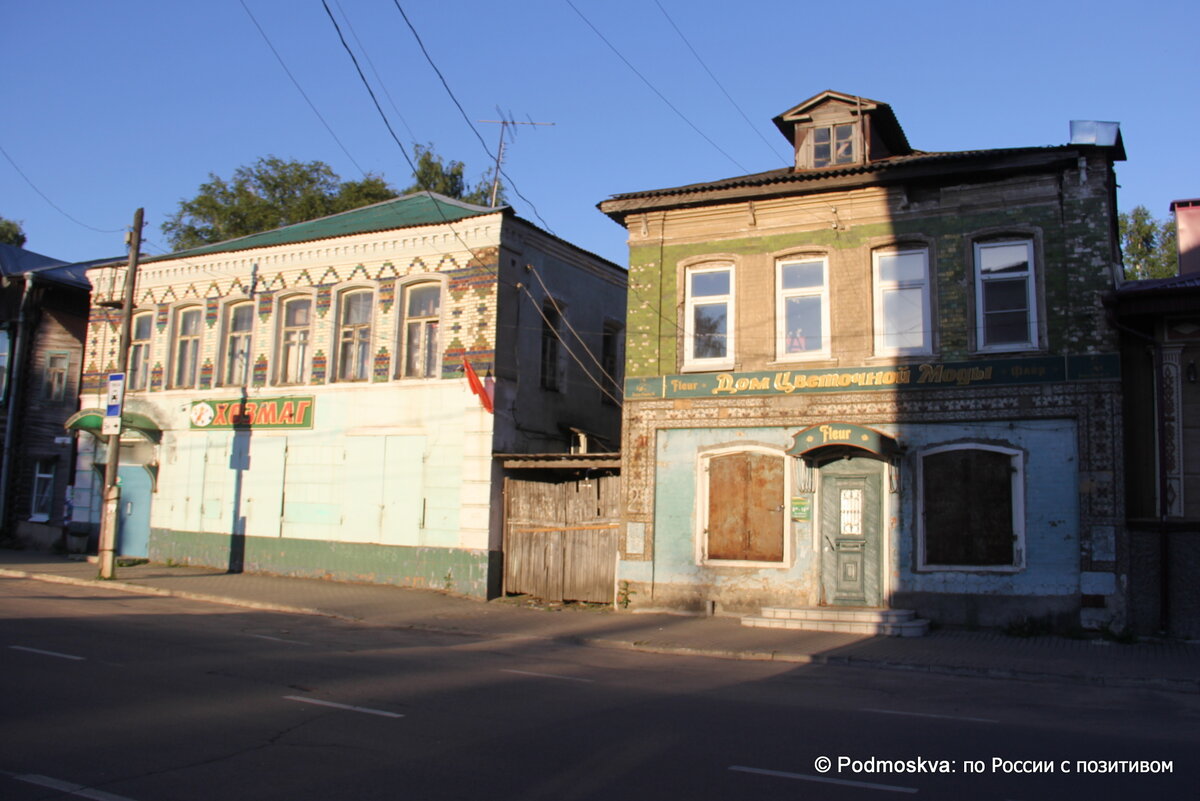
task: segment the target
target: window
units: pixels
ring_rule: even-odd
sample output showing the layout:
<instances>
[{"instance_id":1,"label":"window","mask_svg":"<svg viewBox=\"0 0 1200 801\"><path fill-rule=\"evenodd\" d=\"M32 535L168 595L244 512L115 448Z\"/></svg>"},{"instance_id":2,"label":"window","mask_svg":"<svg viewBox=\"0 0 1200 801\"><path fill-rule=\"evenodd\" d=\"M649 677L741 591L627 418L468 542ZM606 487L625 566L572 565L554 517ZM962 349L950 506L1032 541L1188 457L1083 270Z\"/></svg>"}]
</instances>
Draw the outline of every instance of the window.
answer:
<instances>
[{"instance_id":1,"label":"window","mask_svg":"<svg viewBox=\"0 0 1200 801\"><path fill-rule=\"evenodd\" d=\"M8 374L10 345L8 329L4 328L0 330L0 402L6 401L7 397Z\"/></svg>"},{"instance_id":2,"label":"window","mask_svg":"<svg viewBox=\"0 0 1200 801\"><path fill-rule=\"evenodd\" d=\"M785 460L781 454L756 451L737 451L711 454L703 457L700 473L705 484L700 493L703 550L701 561L732 561L782 564L785 560Z\"/></svg>"},{"instance_id":3,"label":"window","mask_svg":"<svg viewBox=\"0 0 1200 801\"><path fill-rule=\"evenodd\" d=\"M734 291L732 266L694 268L688 271L686 278L684 367L698 370L731 368L734 364L733 335L733 307Z\"/></svg>"},{"instance_id":4,"label":"window","mask_svg":"<svg viewBox=\"0 0 1200 801\"><path fill-rule=\"evenodd\" d=\"M225 366L223 378L225 386L240 386L246 384L249 376L251 337L253 323L254 307L252 303L241 303L227 308L225 347Z\"/></svg>"},{"instance_id":5,"label":"window","mask_svg":"<svg viewBox=\"0 0 1200 801\"><path fill-rule=\"evenodd\" d=\"M920 567L1013 569L1022 566L1024 504L1022 459L1019 451L990 446L970 445L941 448L927 451L920 458L920 480L921 528Z\"/></svg>"},{"instance_id":6,"label":"window","mask_svg":"<svg viewBox=\"0 0 1200 801\"><path fill-rule=\"evenodd\" d=\"M878 251L874 253L874 305L875 351L876 355L921 354L931 353L931 322L928 271L928 253L924 248L898 251Z\"/></svg>"},{"instance_id":7,"label":"window","mask_svg":"<svg viewBox=\"0 0 1200 801\"><path fill-rule=\"evenodd\" d=\"M338 381L365 381L371 376L371 323L373 308L373 293L367 290L347 292L341 296L340 313L338 364Z\"/></svg>"},{"instance_id":8,"label":"window","mask_svg":"<svg viewBox=\"0 0 1200 801\"><path fill-rule=\"evenodd\" d=\"M146 390L149 372L149 360L153 322L153 315L149 313L135 315L132 325L132 333L128 371L128 390Z\"/></svg>"},{"instance_id":9,"label":"window","mask_svg":"<svg viewBox=\"0 0 1200 801\"><path fill-rule=\"evenodd\" d=\"M55 473L55 465L53 460L37 460L34 466L34 470L30 514L30 521L35 522L44 522L49 521L52 508L53 500Z\"/></svg>"},{"instance_id":10,"label":"window","mask_svg":"<svg viewBox=\"0 0 1200 801\"><path fill-rule=\"evenodd\" d=\"M559 307L552 301L547 301L542 309L543 322L541 338L540 385L542 389L550 391L559 391L561 383L560 370L561 318Z\"/></svg>"},{"instance_id":11,"label":"window","mask_svg":"<svg viewBox=\"0 0 1200 801\"><path fill-rule=\"evenodd\" d=\"M70 356L67 352L52 351L46 354L46 362L41 395L42 400L53 402L62 401L65 396Z\"/></svg>"},{"instance_id":12,"label":"window","mask_svg":"<svg viewBox=\"0 0 1200 801\"><path fill-rule=\"evenodd\" d=\"M977 330L978 349L999 351L1027 349L1037 347L1037 326L1033 266L1033 245L1030 240L980 243L975 245Z\"/></svg>"},{"instance_id":13,"label":"window","mask_svg":"<svg viewBox=\"0 0 1200 801\"><path fill-rule=\"evenodd\" d=\"M438 338L441 291L441 285L437 283L423 283L408 286L405 290L405 312L402 349L404 356L402 376L428 378L437 377L440 371L440 354Z\"/></svg>"},{"instance_id":14,"label":"window","mask_svg":"<svg viewBox=\"0 0 1200 801\"><path fill-rule=\"evenodd\" d=\"M191 388L196 386L197 372L201 335L202 311L198 306L177 310L175 328L176 334L174 375L173 388Z\"/></svg>"},{"instance_id":15,"label":"window","mask_svg":"<svg viewBox=\"0 0 1200 801\"><path fill-rule=\"evenodd\" d=\"M829 355L828 319L829 314L828 295L826 289L827 261L823 258L782 262L777 268L777 357L784 360L824 357Z\"/></svg>"},{"instance_id":16,"label":"window","mask_svg":"<svg viewBox=\"0 0 1200 801\"><path fill-rule=\"evenodd\" d=\"M278 381L282 384L303 384L308 380L310 361L310 351L309 347L312 299L308 297L294 297L283 300L278 362L279 368Z\"/></svg>"},{"instance_id":17,"label":"window","mask_svg":"<svg viewBox=\"0 0 1200 801\"><path fill-rule=\"evenodd\" d=\"M812 167L818 167L853 163L856 161L854 143L855 123L845 123L813 128L810 135L812 142Z\"/></svg>"}]
</instances>

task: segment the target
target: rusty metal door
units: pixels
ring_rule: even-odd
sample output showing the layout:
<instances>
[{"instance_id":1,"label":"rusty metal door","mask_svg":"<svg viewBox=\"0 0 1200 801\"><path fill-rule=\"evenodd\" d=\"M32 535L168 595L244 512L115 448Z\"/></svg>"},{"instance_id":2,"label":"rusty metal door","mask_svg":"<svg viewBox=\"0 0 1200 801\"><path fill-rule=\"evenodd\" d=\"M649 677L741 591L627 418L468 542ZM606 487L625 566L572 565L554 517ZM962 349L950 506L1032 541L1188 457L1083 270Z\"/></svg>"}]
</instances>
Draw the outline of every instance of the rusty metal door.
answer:
<instances>
[{"instance_id":1,"label":"rusty metal door","mask_svg":"<svg viewBox=\"0 0 1200 801\"><path fill-rule=\"evenodd\" d=\"M754 452L740 452L711 457L708 462L707 555L709 559L772 562L782 562L784 555L784 461L781 456Z\"/></svg>"}]
</instances>

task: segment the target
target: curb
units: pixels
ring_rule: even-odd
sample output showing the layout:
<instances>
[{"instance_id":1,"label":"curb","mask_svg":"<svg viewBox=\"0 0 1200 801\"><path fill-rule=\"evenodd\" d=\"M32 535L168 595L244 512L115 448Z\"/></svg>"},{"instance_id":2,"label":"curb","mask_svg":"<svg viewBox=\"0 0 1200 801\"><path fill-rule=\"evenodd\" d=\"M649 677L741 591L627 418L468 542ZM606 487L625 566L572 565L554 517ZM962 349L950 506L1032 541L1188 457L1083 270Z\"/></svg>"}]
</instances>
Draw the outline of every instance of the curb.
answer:
<instances>
[{"instance_id":1,"label":"curb","mask_svg":"<svg viewBox=\"0 0 1200 801\"><path fill-rule=\"evenodd\" d=\"M1013 669L898 662L865 658L773 651L756 651L684 646L586 636L548 636L485 632L441 627L423 623L399 627L408 630L491 639L530 639L554 641L575 645L658 654L754 661L898 671L971 678L1010 680L1125 689L1151 689L1179 693L1200 694L1200 679L1177 679L1150 677L1110 677L1077 673L1049 673ZM77 578L55 574L0 568L0 577L14 578L93 588L105 588L132 594L176 598L263 611L323 617L359 624L369 623L360 618L319 609L160 588L127 582Z\"/></svg>"}]
</instances>

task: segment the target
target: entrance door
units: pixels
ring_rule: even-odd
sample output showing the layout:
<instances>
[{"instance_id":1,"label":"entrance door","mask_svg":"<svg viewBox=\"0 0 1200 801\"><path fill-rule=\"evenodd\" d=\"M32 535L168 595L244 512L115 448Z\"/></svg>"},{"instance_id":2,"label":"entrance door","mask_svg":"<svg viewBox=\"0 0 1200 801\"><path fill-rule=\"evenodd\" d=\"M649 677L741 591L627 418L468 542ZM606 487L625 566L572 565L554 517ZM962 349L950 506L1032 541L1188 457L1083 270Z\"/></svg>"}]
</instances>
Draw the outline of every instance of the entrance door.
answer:
<instances>
[{"instance_id":1,"label":"entrance door","mask_svg":"<svg viewBox=\"0 0 1200 801\"><path fill-rule=\"evenodd\" d=\"M839 605L877 607L882 605L881 567L882 545L882 503L881 488L884 463L870 458L850 458L829 462L820 468L821 483L820 526L822 541L822 588L825 603Z\"/></svg>"},{"instance_id":2,"label":"entrance door","mask_svg":"<svg viewBox=\"0 0 1200 801\"><path fill-rule=\"evenodd\" d=\"M148 556L148 548L150 525L150 508L152 493L151 477L141 465L120 465L118 469L120 484L120 503L118 511L118 530L116 550L117 555L144 558Z\"/></svg>"}]
</instances>

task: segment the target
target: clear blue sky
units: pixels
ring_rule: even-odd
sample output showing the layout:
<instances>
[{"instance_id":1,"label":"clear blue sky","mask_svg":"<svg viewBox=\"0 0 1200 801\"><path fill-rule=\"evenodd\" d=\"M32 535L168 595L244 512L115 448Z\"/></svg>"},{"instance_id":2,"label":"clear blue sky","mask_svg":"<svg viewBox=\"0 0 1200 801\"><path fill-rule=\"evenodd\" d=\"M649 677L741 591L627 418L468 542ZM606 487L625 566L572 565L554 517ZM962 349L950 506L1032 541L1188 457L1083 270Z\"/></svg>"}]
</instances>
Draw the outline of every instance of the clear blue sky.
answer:
<instances>
[{"instance_id":1,"label":"clear blue sky","mask_svg":"<svg viewBox=\"0 0 1200 801\"><path fill-rule=\"evenodd\" d=\"M431 142L442 155L464 161L473 180L482 174L496 150L499 126L474 121L499 117L555 123L553 127L523 127L507 148L504 168L517 188L509 197L520 215L593 252L625 265L625 232L594 207L611 194L710 180L784 166L789 146L770 121L773 116L827 88L891 103L913 146L926 151L1064 144L1071 118L1120 121L1130 160L1118 166L1121 210L1144 204L1163 219L1173 199L1200 197L1200 89L1195 73L1200 2L1189 0L982 3L968 1L823 3L784 1L636 0L400 1L401 5L480 136L482 144L443 88L393 0L328 0L403 146ZM209 0L205 2L58 0L37 3L0 0L0 78L5 105L0 143L0 216L23 222L29 249L69 261L119 255L135 208L146 208L146 252L166 252L160 224L213 173L226 177L262 156L327 161L345 180L372 171L400 188L410 182L410 168L373 105L320 0ZM251 19L251 13L330 129L325 126L286 73Z\"/></svg>"}]
</instances>

